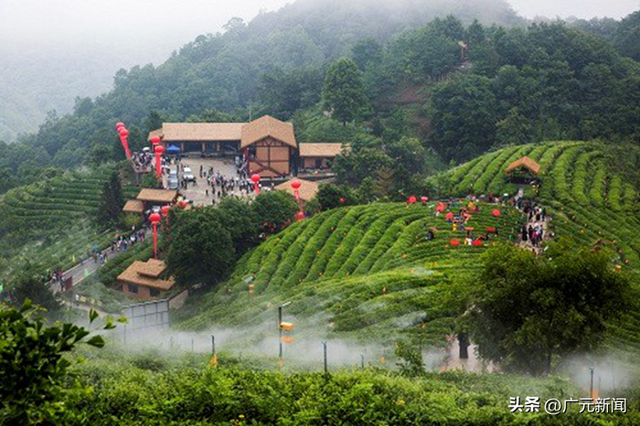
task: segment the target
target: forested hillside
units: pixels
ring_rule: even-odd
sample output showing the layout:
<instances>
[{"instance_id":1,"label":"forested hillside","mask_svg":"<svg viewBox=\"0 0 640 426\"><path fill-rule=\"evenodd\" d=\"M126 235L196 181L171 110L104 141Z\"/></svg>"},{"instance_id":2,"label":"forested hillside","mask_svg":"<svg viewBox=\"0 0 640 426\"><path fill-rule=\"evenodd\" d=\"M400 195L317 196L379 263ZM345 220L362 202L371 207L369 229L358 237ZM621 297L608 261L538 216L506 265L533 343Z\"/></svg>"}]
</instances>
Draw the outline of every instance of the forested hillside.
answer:
<instances>
[{"instance_id":1,"label":"forested hillside","mask_svg":"<svg viewBox=\"0 0 640 426\"><path fill-rule=\"evenodd\" d=\"M416 2L407 0L393 5L381 1L372 3L299 1L276 12L262 14L247 24L238 20L229 21L224 34L200 36L158 67L146 66L116 73L114 90L95 99L78 99L71 115L49 118L36 134L23 137L19 143L0 147L0 191L39 179L38 171L45 166L71 168L92 160L117 159L122 155L111 127L119 120L127 122L134 147L142 142L147 131L156 127L164 120L244 120L265 112L283 119L295 119L297 128L304 129L309 116L322 116L324 80L332 62L343 55L352 57L360 70L367 100L349 125L386 140L415 135L425 147L434 149L446 160L462 161L486 150L494 144L532 142L548 138L582 138L633 139L637 134L638 100L633 95L638 84L638 63L620 56L609 42L559 23L522 28L523 23L503 1ZM332 140L338 123L326 118L312 133L316 140ZM466 61L462 68L459 41L467 43ZM223 118L216 110L232 114ZM634 20L624 25L634 29Z\"/></svg>"}]
</instances>

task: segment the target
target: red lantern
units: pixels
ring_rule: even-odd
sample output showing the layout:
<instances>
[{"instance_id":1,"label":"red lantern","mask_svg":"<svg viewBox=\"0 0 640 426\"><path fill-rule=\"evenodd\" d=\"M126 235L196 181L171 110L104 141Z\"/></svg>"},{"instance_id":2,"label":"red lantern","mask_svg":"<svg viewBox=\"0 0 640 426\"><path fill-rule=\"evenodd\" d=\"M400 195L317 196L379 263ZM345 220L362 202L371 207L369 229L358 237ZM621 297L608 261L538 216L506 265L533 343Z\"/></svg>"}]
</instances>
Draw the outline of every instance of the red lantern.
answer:
<instances>
[{"instance_id":1,"label":"red lantern","mask_svg":"<svg viewBox=\"0 0 640 426\"><path fill-rule=\"evenodd\" d=\"M149 218L152 224L153 228L153 238L154 258L156 259L158 258L157 247L157 226L159 222L160 224L161 218L160 214L156 213L152 213Z\"/></svg>"},{"instance_id":2,"label":"red lantern","mask_svg":"<svg viewBox=\"0 0 640 426\"><path fill-rule=\"evenodd\" d=\"M150 140L153 146L160 144L161 140L160 137L156 136L155 136L150 139Z\"/></svg>"},{"instance_id":3,"label":"red lantern","mask_svg":"<svg viewBox=\"0 0 640 426\"><path fill-rule=\"evenodd\" d=\"M163 216L168 216L170 209L170 207L168 206L163 206L161 210Z\"/></svg>"},{"instance_id":4,"label":"red lantern","mask_svg":"<svg viewBox=\"0 0 640 426\"><path fill-rule=\"evenodd\" d=\"M475 240L474 240L472 244L477 247L483 246L483 242L481 240L477 239Z\"/></svg>"},{"instance_id":5,"label":"red lantern","mask_svg":"<svg viewBox=\"0 0 640 426\"><path fill-rule=\"evenodd\" d=\"M342 204L344 204L346 202L346 198L342 197L339 198L339 203Z\"/></svg>"},{"instance_id":6,"label":"red lantern","mask_svg":"<svg viewBox=\"0 0 640 426\"><path fill-rule=\"evenodd\" d=\"M294 217L294 220L297 222L301 221L305 219L305 215L303 211L301 210L302 211L297 212Z\"/></svg>"},{"instance_id":7,"label":"red lantern","mask_svg":"<svg viewBox=\"0 0 640 426\"><path fill-rule=\"evenodd\" d=\"M417 202L417 198L414 196L410 196L407 201L407 204L412 205L410 204L415 204Z\"/></svg>"},{"instance_id":8,"label":"red lantern","mask_svg":"<svg viewBox=\"0 0 640 426\"><path fill-rule=\"evenodd\" d=\"M424 204L425 203L430 199L426 196L422 196L421 198L421 202Z\"/></svg>"},{"instance_id":9,"label":"red lantern","mask_svg":"<svg viewBox=\"0 0 640 426\"><path fill-rule=\"evenodd\" d=\"M161 145L156 145L155 148L155 156L156 170L157 178L160 179L161 177L162 171L161 166L161 157L165 150L163 146Z\"/></svg>"},{"instance_id":10,"label":"red lantern","mask_svg":"<svg viewBox=\"0 0 640 426\"><path fill-rule=\"evenodd\" d=\"M131 159L131 155L129 147L128 140L129 133L127 129L123 127L119 127L118 130L121 142L125 151L125 153L128 159Z\"/></svg>"},{"instance_id":11,"label":"red lantern","mask_svg":"<svg viewBox=\"0 0 640 426\"><path fill-rule=\"evenodd\" d=\"M297 201L301 200L300 199L300 195L299 190L301 186L301 182L299 180L295 180L293 181L292 181L291 185L294 191L294 195Z\"/></svg>"},{"instance_id":12,"label":"red lantern","mask_svg":"<svg viewBox=\"0 0 640 426\"><path fill-rule=\"evenodd\" d=\"M438 212L442 212L444 211L446 207L444 203L439 203L436 207L436 211Z\"/></svg>"},{"instance_id":13,"label":"red lantern","mask_svg":"<svg viewBox=\"0 0 640 426\"><path fill-rule=\"evenodd\" d=\"M125 126L125 124L121 122L118 122L116 125L116 129L119 131L120 128L124 128Z\"/></svg>"},{"instance_id":14,"label":"red lantern","mask_svg":"<svg viewBox=\"0 0 640 426\"><path fill-rule=\"evenodd\" d=\"M182 200L179 200L177 204L180 209L184 209L186 207L186 203Z\"/></svg>"},{"instance_id":15,"label":"red lantern","mask_svg":"<svg viewBox=\"0 0 640 426\"><path fill-rule=\"evenodd\" d=\"M492 212L493 216L496 217L500 217L501 215L501 211L497 209L494 209Z\"/></svg>"},{"instance_id":16,"label":"red lantern","mask_svg":"<svg viewBox=\"0 0 640 426\"><path fill-rule=\"evenodd\" d=\"M457 239L451 239L450 241L450 245L453 246L458 246L460 245L460 241Z\"/></svg>"},{"instance_id":17,"label":"red lantern","mask_svg":"<svg viewBox=\"0 0 640 426\"><path fill-rule=\"evenodd\" d=\"M259 185L261 178L259 174L253 174L250 179L254 184L254 190L256 195L259 195L260 190Z\"/></svg>"},{"instance_id":18,"label":"red lantern","mask_svg":"<svg viewBox=\"0 0 640 426\"><path fill-rule=\"evenodd\" d=\"M450 221L451 220L453 220L454 216L455 215L451 212L448 212L446 215L446 219Z\"/></svg>"}]
</instances>

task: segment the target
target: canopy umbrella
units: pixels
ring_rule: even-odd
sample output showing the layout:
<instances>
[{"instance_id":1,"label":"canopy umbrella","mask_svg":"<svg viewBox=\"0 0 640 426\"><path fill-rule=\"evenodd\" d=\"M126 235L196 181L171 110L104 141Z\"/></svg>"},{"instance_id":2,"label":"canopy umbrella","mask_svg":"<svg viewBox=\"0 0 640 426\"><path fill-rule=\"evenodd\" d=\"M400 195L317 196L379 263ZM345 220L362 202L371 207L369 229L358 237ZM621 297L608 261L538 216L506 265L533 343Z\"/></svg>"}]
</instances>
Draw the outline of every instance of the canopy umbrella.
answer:
<instances>
[{"instance_id":1,"label":"canopy umbrella","mask_svg":"<svg viewBox=\"0 0 640 426\"><path fill-rule=\"evenodd\" d=\"M181 152L181 150L178 146L174 145L170 145L166 150L167 153L170 154L176 154Z\"/></svg>"}]
</instances>

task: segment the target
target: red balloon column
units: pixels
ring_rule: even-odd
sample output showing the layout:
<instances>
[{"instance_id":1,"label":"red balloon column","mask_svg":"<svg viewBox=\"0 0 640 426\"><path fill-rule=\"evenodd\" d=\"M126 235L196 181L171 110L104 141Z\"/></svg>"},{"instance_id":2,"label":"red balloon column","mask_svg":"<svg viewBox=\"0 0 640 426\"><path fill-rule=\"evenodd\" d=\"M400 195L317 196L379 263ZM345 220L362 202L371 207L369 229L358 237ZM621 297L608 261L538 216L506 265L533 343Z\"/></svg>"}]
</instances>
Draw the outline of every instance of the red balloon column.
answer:
<instances>
[{"instance_id":1,"label":"red balloon column","mask_svg":"<svg viewBox=\"0 0 640 426\"><path fill-rule=\"evenodd\" d=\"M259 183L261 179L260 175L256 174L253 174L250 179L254 184L254 190L256 195L259 195L260 190L259 185Z\"/></svg>"},{"instance_id":2,"label":"red balloon column","mask_svg":"<svg viewBox=\"0 0 640 426\"><path fill-rule=\"evenodd\" d=\"M161 222L161 218L160 214L156 213L152 213L149 218L152 224L153 228L153 240L154 258L156 259L158 258L157 241L157 225Z\"/></svg>"},{"instance_id":3,"label":"red balloon column","mask_svg":"<svg viewBox=\"0 0 640 426\"><path fill-rule=\"evenodd\" d=\"M295 180L293 181L292 181L291 185L294 191L294 195L297 201L299 202L300 198L300 195L299 190L301 186L301 182L299 180Z\"/></svg>"},{"instance_id":4,"label":"red balloon column","mask_svg":"<svg viewBox=\"0 0 640 426\"><path fill-rule=\"evenodd\" d=\"M299 190L301 186L301 182L299 180L295 180L293 181L292 181L291 185L294 191L294 195L299 206L300 210L296 214L294 217L295 221L300 221L304 219L305 215L300 202L300 194Z\"/></svg>"},{"instance_id":5,"label":"red balloon column","mask_svg":"<svg viewBox=\"0 0 640 426\"><path fill-rule=\"evenodd\" d=\"M150 139L150 140L152 144L154 147L159 144L160 144L161 141L160 137L156 136L155 136Z\"/></svg>"},{"instance_id":6,"label":"red balloon column","mask_svg":"<svg viewBox=\"0 0 640 426\"><path fill-rule=\"evenodd\" d=\"M500 217L501 215L501 211L497 209L495 209L492 211L492 215L495 217Z\"/></svg>"},{"instance_id":7,"label":"red balloon column","mask_svg":"<svg viewBox=\"0 0 640 426\"><path fill-rule=\"evenodd\" d=\"M129 133L127 129L126 129L123 124L122 126L117 128L120 138L122 144L126 154L127 158L130 159L132 158L131 153L129 148L128 139ZM119 123L117 124L121 124L123 123Z\"/></svg>"},{"instance_id":8,"label":"red balloon column","mask_svg":"<svg viewBox=\"0 0 640 426\"><path fill-rule=\"evenodd\" d=\"M162 169L162 164L161 157L165 150L163 146L159 145L156 145L154 150L155 154L156 173L159 180L161 179Z\"/></svg>"}]
</instances>

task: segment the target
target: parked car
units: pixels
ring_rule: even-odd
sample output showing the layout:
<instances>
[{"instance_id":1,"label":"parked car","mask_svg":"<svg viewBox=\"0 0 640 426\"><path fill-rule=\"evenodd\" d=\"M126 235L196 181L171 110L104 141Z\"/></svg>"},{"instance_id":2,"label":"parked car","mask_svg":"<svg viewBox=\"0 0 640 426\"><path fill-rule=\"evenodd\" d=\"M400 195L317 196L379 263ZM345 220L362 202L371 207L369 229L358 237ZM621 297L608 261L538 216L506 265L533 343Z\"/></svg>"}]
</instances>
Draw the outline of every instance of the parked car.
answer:
<instances>
[{"instance_id":1,"label":"parked car","mask_svg":"<svg viewBox=\"0 0 640 426\"><path fill-rule=\"evenodd\" d=\"M178 190L179 188L179 182L177 177L171 177L171 175L168 179L167 184L169 190Z\"/></svg>"},{"instance_id":2,"label":"parked car","mask_svg":"<svg viewBox=\"0 0 640 426\"><path fill-rule=\"evenodd\" d=\"M189 167L185 167L183 171L183 179L189 182L194 181L195 181L195 177L192 172L192 171Z\"/></svg>"}]
</instances>

